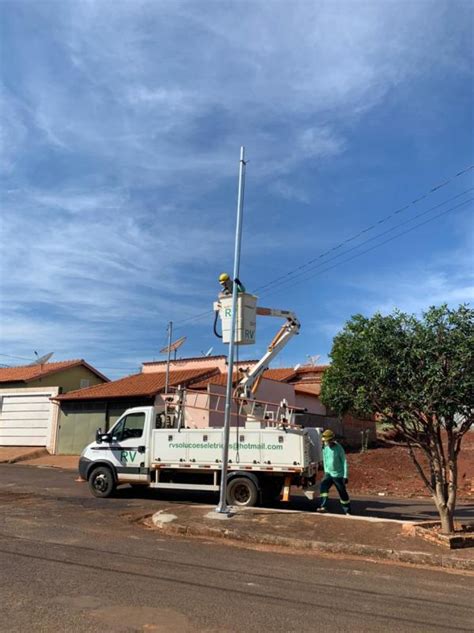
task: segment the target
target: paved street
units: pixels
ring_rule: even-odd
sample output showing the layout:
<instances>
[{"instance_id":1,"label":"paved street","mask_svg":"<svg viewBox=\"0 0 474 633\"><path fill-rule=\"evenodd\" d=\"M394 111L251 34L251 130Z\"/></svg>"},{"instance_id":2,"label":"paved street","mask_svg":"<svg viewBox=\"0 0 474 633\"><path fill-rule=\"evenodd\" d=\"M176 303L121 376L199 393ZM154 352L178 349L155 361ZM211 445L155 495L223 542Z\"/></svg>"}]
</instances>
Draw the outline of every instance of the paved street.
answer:
<instances>
[{"instance_id":1,"label":"paved street","mask_svg":"<svg viewBox=\"0 0 474 633\"><path fill-rule=\"evenodd\" d=\"M374 631L471 631L474 614L472 599L474 580L472 576L342 559L251 550L208 542L166 538L135 523L140 516L156 510L159 502L146 495L136 499L125 489L116 499L100 500L90 497L85 485L74 483L71 472L16 466L0 466L0 477L0 631L160 631L164 633L210 632Z\"/></svg>"}]
</instances>

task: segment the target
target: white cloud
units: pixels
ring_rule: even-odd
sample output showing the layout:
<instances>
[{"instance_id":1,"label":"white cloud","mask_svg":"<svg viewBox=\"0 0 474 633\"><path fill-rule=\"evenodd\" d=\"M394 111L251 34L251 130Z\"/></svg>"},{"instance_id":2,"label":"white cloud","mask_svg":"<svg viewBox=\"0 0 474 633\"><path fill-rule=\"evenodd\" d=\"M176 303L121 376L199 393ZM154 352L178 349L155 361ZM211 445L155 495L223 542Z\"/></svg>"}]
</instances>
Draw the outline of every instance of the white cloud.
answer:
<instances>
[{"instance_id":1,"label":"white cloud","mask_svg":"<svg viewBox=\"0 0 474 633\"><path fill-rule=\"evenodd\" d=\"M150 338L156 335L156 323L200 312L214 294L209 272L230 259L238 146L248 144L253 182L286 200L309 201L303 185L294 183L298 168L336 159L350 147L349 132L361 116L404 88L408 93L419 76L436 65L436 71L453 70L460 58L456 39L446 37L445 27L449 4L401 3L359 3L356 10L346 2L242 2L82 1L66 3L31 3L21 20L32 21L37 37L25 36L25 56L11 56L12 79L16 92L4 91L2 107L4 164L11 177L3 204L3 242L13 247L2 250L3 332L14 346L56 338L65 349L72 330L76 340L91 349L102 338L119 345L123 322L141 319ZM295 225L289 235L286 228L247 235L246 253L272 256L278 270L276 254L327 239ZM433 274L427 295L456 297L463 294L465 285ZM392 297L380 293L372 304L387 305L416 291L395 279ZM229 209L210 199L210 193L224 187L231 192ZM455 72L467 71L460 63Z\"/></svg>"}]
</instances>

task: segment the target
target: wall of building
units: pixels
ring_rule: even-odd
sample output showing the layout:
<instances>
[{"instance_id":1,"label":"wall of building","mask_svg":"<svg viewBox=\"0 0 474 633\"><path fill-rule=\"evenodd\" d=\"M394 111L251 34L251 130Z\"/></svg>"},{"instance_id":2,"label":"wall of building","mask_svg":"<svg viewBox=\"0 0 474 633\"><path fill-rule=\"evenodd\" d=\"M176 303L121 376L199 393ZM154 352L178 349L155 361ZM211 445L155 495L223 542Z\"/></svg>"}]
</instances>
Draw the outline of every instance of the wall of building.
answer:
<instances>
[{"instance_id":1,"label":"wall of building","mask_svg":"<svg viewBox=\"0 0 474 633\"><path fill-rule=\"evenodd\" d=\"M199 358L183 359L179 359L175 361L171 360L170 363L170 371L179 371L195 369L218 368L221 373L226 373L227 370L226 357L215 356L205 357L204 356ZM142 373L161 373L166 371L166 361L158 361L155 363L150 363L142 364ZM252 361L242 361L234 363L234 367L241 366L248 367L252 367L258 362L254 360Z\"/></svg>"},{"instance_id":2,"label":"wall of building","mask_svg":"<svg viewBox=\"0 0 474 633\"><path fill-rule=\"evenodd\" d=\"M221 372L225 372L226 370L225 358L217 357L203 357L199 358L191 359L179 359L175 361L171 360L170 365L170 371L180 371L193 369L210 368L218 367ZM166 372L166 361L158 361L155 363L142 364L142 373L147 373Z\"/></svg>"},{"instance_id":3,"label":"wall of building","mask_svg":"<svg viewBox=\"0 0 474 633\"><path fill-rule=\"evenodd\" d=\"M154 404L150 398L137 398L125 399L106 400L96 400L92 401L82 400L60 402L58 421L57 454L80 454L85 446L94 440L96 431L100 426L105 432L109 430L126 409L133 407Z\"/></svg>"},{"instance_id":4,"label":"wall of building","mask_svg":"<svg viewBox=\"0 0 474 633\"><path fill-rule=\"evenodd\" d=\"M277 407L282 400L286 399L289 406L295 406L295 398L294 389L292 385L271 380L262 379L256 394L256 400L276 404L272 409L276 411ZM207 421L204 417L203 421L211 427L218 427L223 426L226 388L223 386L211 385L211 392L214 394L219 394L219 396L212 396L210 406L210 410ZM231 410L231 426L235 426L243 423L243 416L237 416L237 406L233 404Z\"/></svg>"},{"instance_id":5,"label":"wall of building","mask_svg":"<svg viewBox=\"0 0 474 633\"><path fill-rule=\"evenodd\" d=\"M317 396L313 396L305 394L301 394L296 392L295 396L296 406L299 408L307 409L309 413L312 413L322 415L326 415L326 408Z\"/></svg>"},{"instance_id":6,"label":"wall of building","mask_svg":"<svg viewBox=\"0 0 474 633\"><path fill-rule=\"evenodd\" d=\"M77 366L65 370L56 372L48 376L31 381L26 384L31 387L57 386L61 388L63 393L81 388L81 380L89 380L89 386L105 383L103 379L102 379L86 367L82 366Z\"/></svg>"}]
</instances>

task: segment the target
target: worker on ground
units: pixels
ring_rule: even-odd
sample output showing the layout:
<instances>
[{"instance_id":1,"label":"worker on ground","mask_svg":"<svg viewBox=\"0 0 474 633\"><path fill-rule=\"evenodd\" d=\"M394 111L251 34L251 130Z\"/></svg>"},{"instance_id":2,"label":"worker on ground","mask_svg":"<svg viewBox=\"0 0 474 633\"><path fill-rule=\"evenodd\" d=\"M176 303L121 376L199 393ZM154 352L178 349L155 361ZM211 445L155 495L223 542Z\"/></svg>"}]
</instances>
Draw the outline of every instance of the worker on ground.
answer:
<instances>
[{"instance_id":1,"label":"worker on ground","mask_svg":"<svg viewBox=\"0 0 474 633\"><path fill-rule=\"evenodd\" d=\"M343 448L335 439L335 435L333 431L329 429L324 431L322 435L323 447L323 457L324 477L320 485L320 505L317 511L323 513L327 512L327 504L330 488L335 485L339 494L341 506L346 515L351 514L350 499L345 486L348 482L348 468L346 456Z\"/></svg>"},{"instance_id":2,"label":"worker on ground","mask_svg":"<svg viewBox=\"0 0 474 633\"><path fill-rule=\"evenodd\" d=\"M219 281L222 287L222 294L227 296L231 296L233 291L233 283L236 283L238 293L242 293L245 292L245 288L238 278L233 281L227 273L222 273L219 277Z\"/></svg>"}]
</instances>

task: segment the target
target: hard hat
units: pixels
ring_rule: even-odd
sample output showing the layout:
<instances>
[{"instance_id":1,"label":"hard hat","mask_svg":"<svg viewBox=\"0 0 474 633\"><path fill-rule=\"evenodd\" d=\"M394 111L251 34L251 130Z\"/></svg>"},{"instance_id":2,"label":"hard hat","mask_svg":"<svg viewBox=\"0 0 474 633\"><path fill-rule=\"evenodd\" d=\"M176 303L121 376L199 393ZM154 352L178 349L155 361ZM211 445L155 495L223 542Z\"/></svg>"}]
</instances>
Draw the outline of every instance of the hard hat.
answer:
<instances>
[{"instance_id":1,"label":"hard hat","mask_svg":"<svg viewBox=\"0 0 474 633\"><path fill-rule=\"evenodd\" d=\"M219 275L219 280L221 283L229 280L229 275L226 273L221 273L220 277Z\"/></svg>"},{"instance_id":2,"label":"hard hat","mask_svg":"<svg viewBox=\"0 0 474 633\"><path fill-rule=\"evenodd\" d=\"M334 432L332 430L328 429L322 433L322 436L321 436L324 441L329 441L334 440L335 436Z\"/></svg>"}]
</instances>

